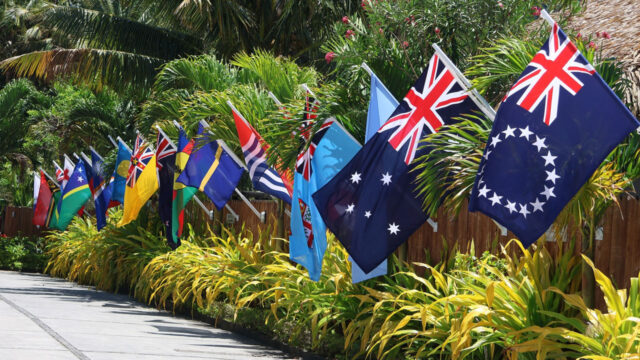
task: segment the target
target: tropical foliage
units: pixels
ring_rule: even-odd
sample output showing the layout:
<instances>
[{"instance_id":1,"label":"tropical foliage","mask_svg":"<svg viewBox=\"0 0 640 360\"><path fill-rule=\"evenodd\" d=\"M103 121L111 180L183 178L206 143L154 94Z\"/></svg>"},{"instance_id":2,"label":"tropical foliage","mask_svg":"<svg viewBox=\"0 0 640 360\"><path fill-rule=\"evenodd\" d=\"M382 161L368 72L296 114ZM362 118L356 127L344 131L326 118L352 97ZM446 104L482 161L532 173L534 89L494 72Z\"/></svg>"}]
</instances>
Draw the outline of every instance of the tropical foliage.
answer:
<instances>
[{"instance_id":1,"label":"tropical foliage","mask_svg":"<svg viewBox=\"0 0 640 360\"><path fill-rule=\"evenodd\" d=\"M596 277L608 303L605 310L589 309L579 296L581 258L570 248L551 253L544 247L525 250L515 241L508 244L499 255L484 254L480 256L457 254L437 265L417 264L412 267L393 258L391 276L351 285L347 253L331 236L320 282L311 282L303 268L293 265L285 254L277 251L271 232L235 234L223 228L221 235L190 236L177 251L170 252L159 232L158 224L140 227L147 222L135 222L120 230L111 225L98 233L90 221L75 219L68 231L50 235L48 239L49 273L104 289L129 291L141 300L172 311L193 311L261 329L285 341L333 356L344 353L347 358L386 358L499 359L516 357L525 359L570 358L600 359L629 358L640 351L640 337L638 280L634 277L630 291L615 289L608 278L596 269ZM112 212L112 221L116 221L120 213Z\"/></svg>"}]
</instances>

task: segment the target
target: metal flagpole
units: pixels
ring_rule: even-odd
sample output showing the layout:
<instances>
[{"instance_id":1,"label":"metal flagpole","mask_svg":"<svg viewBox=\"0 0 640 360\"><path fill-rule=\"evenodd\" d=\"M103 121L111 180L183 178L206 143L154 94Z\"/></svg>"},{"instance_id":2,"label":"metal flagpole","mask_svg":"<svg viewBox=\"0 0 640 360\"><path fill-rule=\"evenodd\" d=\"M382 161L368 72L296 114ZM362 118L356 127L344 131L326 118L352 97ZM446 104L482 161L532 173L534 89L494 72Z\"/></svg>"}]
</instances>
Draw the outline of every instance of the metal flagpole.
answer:
<instances>
[{"instance_id":1,"label":"metal flagpole","mask_svg":"<svg viewBox=\"0 0 640 360\"><path fill-rule=\"evenodd\" d=\"M494 121L496 112L490 105L472 86L472 85L440 48L435 42L432 46L441 59L445 64L453 73L457 80L461 82L463 87L468 91L471 98L485 115L493 122ZM501 236L507 236L507 229L496 221L492 219L492 221L496 224L500 231Z\"/></svg>"},{"instance_id":2,"label":"metal flagpole","mask_svg":"<svg viewBox=\"0 0 640 360\"><path fill-rule=\"evenodd\" d=\"M63 168L58 164L57 163L55 160L52 161L54 165L55 166L60 169L63 170Z\"/></svg>"},{"instance_id":3,"label":"metal flagpole","mask_svg":"<svg viewBox=\"0 0 640 360\"><path fill-rule=\"evenodd\" d=\"M304 84L303 84L300 86L312 96L314 97L315 101L319 103L319 102L316 98L316 96L307 85L306 83Z\"/></svg>"},{"instance_id":4,"label":"metal flagpole","mask_svg":"<svg viewBox=\"0 0 640 360\"><path fill-rule=\"evenodd\" d=\"M547 21L552 27L555 25L555 22L544 8L541 11L540 17Z\"/></svg>"},{"instance_id":5,"label":"metal flagpole","mask_svg":"<svg viewBox=\"0 0 640 360\"><path fill-rule=\"evenodd\" d=\"M128 146L120 136L118 136L117 139L120 143L122 143L125 148L130 152L132 152L131 148Z\"/></svg>"},{"instance_id":6,"label":"metal flagpole","mask_svg":"<svg viewBox=\"0 0 640 360\"><path fill-rule=\"evenodd\" d=\"M77 161L80 160L80 156L78 155L74 152L72 154L76 159Z\"/></svg>"},{"instance_id":7,"label":"metal flagpole","mask_svg":"<svg viewBox=\"0 0 640 360\"><path fill-rule=\"evenodd\" d=\"M265 212L259 212L244 195L236 187L234 190L243 201L260 220L263 224L265 222L266 216ZM226 144L223 140L216 140L218 143L237 164L243 168L248 171L248 169L244 163L236 156ZM204 127L208 128L210 127L205 120L201 120L200 122ZM228 105L237 112L237 111L230 101L226 101Z\"/></svg>"},{"instance_id":8,"label":"metal flagpole","mask_svg":"<svg viewBox=\"0 0 640 360\"><path fill-rule=\"evenodd\" d=\"M441 49L437 44L433 43L432 46L443 62L453 73L457 80L462 83L464 88L468 91L471 98L485 115L493 122L495 117L496 112L487 101L483 98L466 78L455 65Z\"/></svg>"},{"instance_id":9,"label":"metal flagpole","mask_svg":"<svg viewBox=\"0 0 640 360\"><path fill-rule=\"evenodd\" d=\"M75 167L75 164L67 154L63 154L64 158L71 163L72 166ZM63 168L62 168L63 170L65 169Z\"/></svg>"},{"instance_id":10,"label":"metal flagpole","mask_svg":"<svg viewBox=\"0 0 640 360\"><path fill-rule=\"evenodd\" d=\"M59 183L53 178L41 167L38 169L43 172L45 176L57 186L59 186Z\"/></svg>"},{"instance_id":11,"label":"metal flagpole","mask_svg":"<svg viewBox=\"0 0 640 360\"><path fill-rule=\"evenodd\" d=\"M91 146L90 145L90 150L94 152L92 153L95 153L99 159L99 160L104 161L104 158ZM115 142L114 143L115 145ZM117 148L117 145L116 146Z\"/></svg>"},{"instance_id":12,"label":"metal flagpole","mask_svg":"<svg viewBox=\"0 0 640 360\"><path fill-rule=\"evenodd\" d=\"M167 136L165 132L157 125L156 126L157 130L166 138L173 147L177 150L177 146L175 144L170 138L171 137Z\"/></svg>"},{"instance_id":13,"label":"metal flagpole","mask_svg":"<svg viewBox=\"0 0 640 360\"><path fill-rule=\"evenodd\" d=\"M282 106L282 104L279 100L270 90L268 93L268 96L277 104L275 105Z\"/></svg>"},{"instance_id":14,"label":"metal flagpole","mask_svg":"<svg viewBox=\"0 0 640 360\"><path fill-rule=\"evenodd\" d=\"M81 155L82 157L86 162L89 166L92 166L92 162L88 156L83 152L81 152Z\"/></svg>"},{"instance_id":15,"label":"metal flagpole","mask_svg":"<svg viewBox=\"0 0 640 360\"><path fill-rule=\"evenodd\" d=\"M111 135L108 135L108 138L110 141L114 146L115 147L117 148L118 147L116 142Z\"/></svg>"}]
</instances>

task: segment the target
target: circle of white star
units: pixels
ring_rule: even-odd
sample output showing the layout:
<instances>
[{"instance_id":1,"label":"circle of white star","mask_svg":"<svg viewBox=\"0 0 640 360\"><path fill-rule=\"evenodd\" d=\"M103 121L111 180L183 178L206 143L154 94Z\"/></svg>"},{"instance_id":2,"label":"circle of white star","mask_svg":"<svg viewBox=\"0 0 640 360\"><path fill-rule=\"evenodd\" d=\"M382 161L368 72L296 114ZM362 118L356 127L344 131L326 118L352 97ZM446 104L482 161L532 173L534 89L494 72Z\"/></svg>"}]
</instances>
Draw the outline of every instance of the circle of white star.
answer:
<instances>
[{"instance_id":1,"label":"circle of white star","mask_svg":"<svg viewBox=\"0 0 640 360\"><path fill-rule=\"evenodd\" d=\"M390 234L397 235L400 230L399 227L400 226L394 223L396 222L389 224L388 230Z\"/></svg>"},{"instance_id":2,"label":"circle of white star","mask_svg":"<svg viewBox=\"0 0 640 360\"><path fill-rule=\"evenodd\" d=\"M483 163L479 173L480 177L478 183L478 198L483 197L490 201L492 206L500 205L509 211L509 214L520 215L526 219L527 215L534 214L538 211L544 213L544 206L549 199L556 196L554 191L557 180L561 178L556 172L555 163L557 156L554 156L545 142L546 138L540 137L530 130L529 126L521 128L507 126L507 129L497 133L487 144L483 157L485 161L489 159L495 148L501 143L506 143L510 137L515 140L524 138L528 143L537 149L537 153L544 162L544 170L547 176L544 182L542 191L534 197L534 201L522 203L513 202L502 194L489 188L485 182L483 175L486 166Z\"/></svg>"}]
</instances>

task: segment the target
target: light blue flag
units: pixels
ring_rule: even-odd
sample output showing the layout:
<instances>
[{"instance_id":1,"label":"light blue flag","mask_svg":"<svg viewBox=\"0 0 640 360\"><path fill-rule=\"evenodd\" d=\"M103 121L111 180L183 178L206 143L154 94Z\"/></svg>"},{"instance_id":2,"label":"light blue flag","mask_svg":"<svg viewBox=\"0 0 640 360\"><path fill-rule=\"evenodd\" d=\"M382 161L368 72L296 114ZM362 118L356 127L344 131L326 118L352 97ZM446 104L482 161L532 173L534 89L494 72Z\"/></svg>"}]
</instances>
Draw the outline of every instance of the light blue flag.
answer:
<instances>
[{"instance_id":1,"label":"light blue flag","mask_svg":"<svg viewBox=\"0 0 640 360\"><path fill-rule=\"evenodd\" d=\"M332 179L351 159L358 151L362 147L336 120L330 119L324 123L333 122L326 131L319 132L315 134L312 141L316 146L314 152L304 152L309 155L305 160L310 162L310 169L306 172L295 172L291 217L290 258L307 269L312 280L317 281L321 278L322 260L327 246L326 233L326 226L313 201L312 194ZM305 177L304 173L309 174L308 181Z\"/></svg>"},{"instance_id":2,"label":"light blue flag","mask_svg":"<svg viewBox=\"0 0 640 360\"><path fill-rule=\"evenodd\" d=\"M371 138L388 119L397 107L400 104L373 72L371 74L371 80L370 99L367 117L367 121L365 139L365 143ZM370 272L366 273L349 257L352 267L352 283L356 283L387 274L387 260L384 261Z\"/></svg>"}]
</instances>

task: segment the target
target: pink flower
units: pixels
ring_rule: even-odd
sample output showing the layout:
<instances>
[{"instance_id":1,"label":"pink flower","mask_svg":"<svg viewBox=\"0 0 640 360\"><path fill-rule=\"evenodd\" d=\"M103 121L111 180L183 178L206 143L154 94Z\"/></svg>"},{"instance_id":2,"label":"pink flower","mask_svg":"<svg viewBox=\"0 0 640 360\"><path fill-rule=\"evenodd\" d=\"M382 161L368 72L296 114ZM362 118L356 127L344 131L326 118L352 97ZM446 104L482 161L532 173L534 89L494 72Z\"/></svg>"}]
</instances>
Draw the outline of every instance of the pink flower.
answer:
<instances>
[{"instance_id":1,"label":"pink flower","mask_svg":"<svg viewBox=\"0 0 640 360\"><path fill-rule=\"evenodd\" d=\"M348 29L345 34L345 38L350 39L354 36L354 34L353 30L349 29Z\"/></svg>"},{"instance_id":2,"label":"pink flower","mask_svg":"<svg viewBox=\"0 0 640 360\"><path fill-rule=\"evenodd\" d=\"M408 48L409 44L407 41L403 41L402 45L405 49Z\"/></svg>"},{"instance_id":3,"label":"pink flower","mask_svg":"<svg viewBox=\"0 0 640 360\"><path fill-rule=\"evenodd\" d=\"M335 53L331 51L325 54L325 59L328 65L331 61L332 61L335 56Z\"/></svg>"},{"instance_id":4,"label":"pink flower","mask_svg":"<svg viewBox=\"0 0 640 360\"><path fill-rule=\"evenodd\" d=\"M596 32L596 37L600 38L598 37L600 37L600 32Z\"/></svg>"},{"instance_id":5,"label":"pink flower","mask_svg":"<svg viewBox=\"0 0 640 360\"><path fill-rule=\"evenodd\" d=\"M342 22L345 24L348 24L349 22L349 18L347 16L343 16L342 18Z\"/></svg>"},{"instance_id":6,"label":"pink flower","mask_svg":"<svg viewBox=\"0 0 640 360\"><path fill-rule=\"evenodd\" d=\"M608 32L604 31L603 31L601 35L602 35L602 37L606 39L610 39L611 37L611 36Z\"/></svg>"},{"instance_id":7,"label":"pink flower","mask_svg":"<svg viewBox=\"0 0 640 360\"><path fill-rule=\"evenodd\" d=\"M364 9L366 9L366 0L363 0L361 3L361 7Z\"/></svg>"},{"instance_id":8,"label":"pink flower","mask_svg":"<svg viewBox=\"0 0 640 360\"><path fill-rule=\"evenodd\" d=\"M596 48L597 50L597 45L592 41L588 44L588 47L595 50Z\"/></svg>"},{"instance_id":9,"label":"pink flower","mask_svg":"<svg viewBox=\"0 0 640 360\"><path fill-rule=\"evenodd\" d=\"M381 28L378 29L379 34L381 34L381 36L384 32L385 31Z\"/></svg>"},{"instance_id":10,"label":"pink flower","mask_svg":"<svg viewBox=\"0 0 640 360\"><path fill-rule=\"evenodd\" d=\"M582 39L582 34L580 33L578 33L576 37L578 38L576 39Z\"/></svg>"},{"instance_id":11,"label":"pink flower","mask_svg":"<svg viewBox=\"0 0 640 360\"><path fill-rule=\"evenodd\" d=\"M437 26L434 30L435 34L438 35L442 32L441 31Z\"/></svg>"},{"instance_id":12,"label":"pink flower","mask_svg":"<svg viewBox=\"0 0 640 360\"><path fill-rule=\"evenodd\" d=\"M497 6L501 8L505 7L504 6L502 2L498 1Z\"/></svg>"},{"instance_id":13,"label":"pink flower","mask_svg":"<svg viewBox=\"0 0 640 360\"><path fill-rule=\"evenodd\" d=\"M536 6L534 6L530 9L532 9L532 15L536 17L539 17L541 15L541 11L542 9Z\"/></svg>"}]
</instances>

